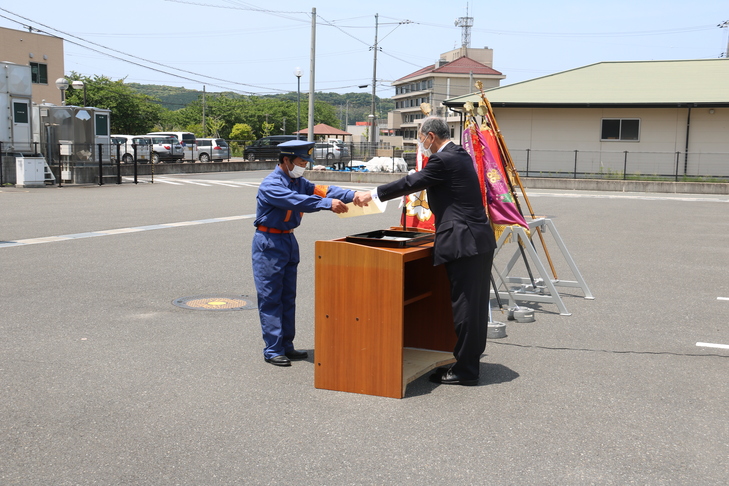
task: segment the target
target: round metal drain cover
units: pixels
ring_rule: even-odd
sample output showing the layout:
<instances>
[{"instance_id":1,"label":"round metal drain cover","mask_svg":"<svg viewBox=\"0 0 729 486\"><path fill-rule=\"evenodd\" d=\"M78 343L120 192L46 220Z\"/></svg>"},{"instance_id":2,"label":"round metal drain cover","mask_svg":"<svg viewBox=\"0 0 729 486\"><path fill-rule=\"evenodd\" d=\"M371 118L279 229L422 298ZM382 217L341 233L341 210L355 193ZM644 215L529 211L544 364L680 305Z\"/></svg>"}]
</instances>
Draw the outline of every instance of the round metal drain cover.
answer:
<instances>
[{"instance_id":1,"label":"round metal drain cover","mask_svg":"<svg viewBox=\"0 0 729 486\"><path fill-rule=\"evenodd\" d=\"M258 309L254 298L244 295L226 295L209 295L207 296L197 296L180 298L173 301L174 305L182 308L196 310L208 310L221 311Z\"/></svg>"}]
</instances>

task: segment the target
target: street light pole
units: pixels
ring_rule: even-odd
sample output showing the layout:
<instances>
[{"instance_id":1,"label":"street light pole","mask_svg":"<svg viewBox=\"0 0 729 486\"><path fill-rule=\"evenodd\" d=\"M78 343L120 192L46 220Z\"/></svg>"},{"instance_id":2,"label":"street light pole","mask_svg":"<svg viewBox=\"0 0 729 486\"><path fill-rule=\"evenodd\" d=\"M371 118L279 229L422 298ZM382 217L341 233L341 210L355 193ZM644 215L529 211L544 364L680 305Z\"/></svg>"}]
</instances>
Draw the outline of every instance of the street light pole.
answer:
<instances>
[{"instance_id":1,"label":"street light pole","mask_svg":"<svg viewBox=\"0 0 729 486\"><path fill-rule=\"evenodd\" d=\"M301 108L300 101L300 80L302 75L302 71L299 67L295 67L294 73L297 78L297 140L299 139L300 123L300 106Z\"/></svg>"}]
</instances>

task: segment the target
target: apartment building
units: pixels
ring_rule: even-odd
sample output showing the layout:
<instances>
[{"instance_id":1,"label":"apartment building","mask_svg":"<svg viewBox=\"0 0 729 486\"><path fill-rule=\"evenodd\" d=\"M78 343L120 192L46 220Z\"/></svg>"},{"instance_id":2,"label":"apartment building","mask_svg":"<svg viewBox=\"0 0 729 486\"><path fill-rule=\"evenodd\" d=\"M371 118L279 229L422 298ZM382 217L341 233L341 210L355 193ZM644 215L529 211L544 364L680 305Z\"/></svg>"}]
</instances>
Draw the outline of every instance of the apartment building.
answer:
<instances>
[{"instance_id":1,"label":"apartment building","mask_svg":"<svg viewBox=\"0 0 729 486\"><path fill-rule=\"evenodd\" d=\"M58 105L62 104L62 94L55 84L55 80L64 76L64 54L62 38L27 31L4 28L0 27L0 61L7 61L18 64L31 66L32 90L32 102L38 104L45 102L53 103Z\"/></svg>"},{"instance_id":2,"label":"apartment building","mask_svg":"<svg viewBox=\"0 0 729 486\"><path fill-rule=\"evenodd\" d=\"M388 114L388 130L395 135L403 137L404 144L411 145L417 143L417 129L424 116L420 108L422 103L429 103L432 108L431 114L447 118L453 137L460 128L460 114L449 111L443 104L444 100L471 93L475 91L474 83L480 79L486 89L497 87L506 76L492 68L493 60L493 50L488 48L477 48L461 47L440 55L437 62L407 75L393 82L395 93L392 99L395 103L395 110Z\"/></svg>"}]
</instances>

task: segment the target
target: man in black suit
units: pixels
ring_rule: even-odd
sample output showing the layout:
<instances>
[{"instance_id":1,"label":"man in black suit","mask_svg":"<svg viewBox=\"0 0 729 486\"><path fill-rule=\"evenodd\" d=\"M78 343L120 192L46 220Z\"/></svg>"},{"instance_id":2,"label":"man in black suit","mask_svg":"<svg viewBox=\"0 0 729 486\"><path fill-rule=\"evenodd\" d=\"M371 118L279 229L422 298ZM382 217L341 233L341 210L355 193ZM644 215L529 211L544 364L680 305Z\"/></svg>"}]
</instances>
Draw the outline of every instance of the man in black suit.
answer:
<instances>
[{"instance_id":1,"label":"man in black suit","mask_svg":"<svg viewBox=\"0 0 729 486\"><path fill-rule=\"evenodd\" d=\"M457 340L454 352L456 363L448 368L442 368L429 377L432 382L447 384L474 385L478 383L480 358L485 349L488 324L491 267L496 242L486 214L477 174L471 157L463 148L450 141L450 129L444 119L429 117L424 120L418 135L421 151L430 158L423 170L408 175L397 181L379 186L372 193L358 192L353 203L363 207L374 197L386 200L427 189L429 205L435 217L434 265L445 264L450 284L453 317Z\"/></svg>"}]
</instances>

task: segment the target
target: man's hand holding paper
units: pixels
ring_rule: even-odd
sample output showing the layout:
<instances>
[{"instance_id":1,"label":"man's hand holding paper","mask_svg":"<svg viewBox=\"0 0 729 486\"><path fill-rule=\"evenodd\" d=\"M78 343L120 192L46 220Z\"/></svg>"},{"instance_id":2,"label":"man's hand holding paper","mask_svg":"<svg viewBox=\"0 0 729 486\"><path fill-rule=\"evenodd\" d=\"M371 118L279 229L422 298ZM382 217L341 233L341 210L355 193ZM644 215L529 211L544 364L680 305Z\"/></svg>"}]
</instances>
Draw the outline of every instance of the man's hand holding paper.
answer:
<instances>
[{"instance_id":1,"label":"man's hand holding paper","mask_svg":"<svg viewBox=\"0 0 729 486\"><path fill-rule=\"evenodd\" d=\"M385 212L387 201L382 201L370 192L356 192L352 203L347 204L349 211L345 213L338 214L339 217L348 217L361 216L371 214L377 214Z\"/></svg>"}]
</instances>

